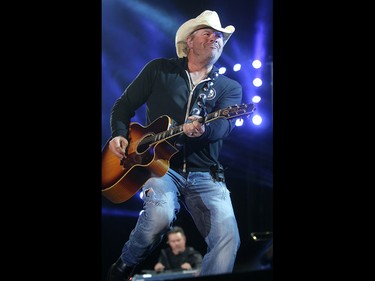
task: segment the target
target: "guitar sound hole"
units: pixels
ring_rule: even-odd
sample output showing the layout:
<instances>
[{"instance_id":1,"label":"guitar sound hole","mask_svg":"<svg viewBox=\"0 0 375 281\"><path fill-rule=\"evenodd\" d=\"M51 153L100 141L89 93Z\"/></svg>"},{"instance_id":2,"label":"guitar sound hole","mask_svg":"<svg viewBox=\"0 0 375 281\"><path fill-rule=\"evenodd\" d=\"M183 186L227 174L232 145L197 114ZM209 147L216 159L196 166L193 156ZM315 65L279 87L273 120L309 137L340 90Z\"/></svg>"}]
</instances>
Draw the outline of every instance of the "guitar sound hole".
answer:
<instances>
[{"instance_id":1,"label":"guitar sound hole","mask_svg":"<svg viewBox=\"0 0 375 281\"><path fill-rule=\"evenodd\" d=\"M149 135L151 134L147 135L139 142L137 149L138 154L139 153L143 153L149 149L150 147L150 146L154 140L154 135Z\"/></svg>"}]
</instances>

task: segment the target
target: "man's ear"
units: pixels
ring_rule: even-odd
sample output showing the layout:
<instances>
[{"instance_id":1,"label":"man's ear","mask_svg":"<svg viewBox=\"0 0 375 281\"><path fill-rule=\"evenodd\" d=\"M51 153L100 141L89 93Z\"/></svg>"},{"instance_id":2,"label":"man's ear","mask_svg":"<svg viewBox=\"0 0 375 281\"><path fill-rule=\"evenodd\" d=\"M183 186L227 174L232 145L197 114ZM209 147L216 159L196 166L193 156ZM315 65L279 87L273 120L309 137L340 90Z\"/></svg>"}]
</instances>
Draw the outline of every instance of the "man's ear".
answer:
<instances>
[{"instance_id":1,"label":"man's ear","mask_svg":"<svg viewBox=\"0 0 375 281\"><path fill-rule=\"evenodd\" d=\"M193 43L192 42L192 38L190 35L186 40L186 42L189 48L191 48L191 47Z\"/></svg>"}]
</instances>

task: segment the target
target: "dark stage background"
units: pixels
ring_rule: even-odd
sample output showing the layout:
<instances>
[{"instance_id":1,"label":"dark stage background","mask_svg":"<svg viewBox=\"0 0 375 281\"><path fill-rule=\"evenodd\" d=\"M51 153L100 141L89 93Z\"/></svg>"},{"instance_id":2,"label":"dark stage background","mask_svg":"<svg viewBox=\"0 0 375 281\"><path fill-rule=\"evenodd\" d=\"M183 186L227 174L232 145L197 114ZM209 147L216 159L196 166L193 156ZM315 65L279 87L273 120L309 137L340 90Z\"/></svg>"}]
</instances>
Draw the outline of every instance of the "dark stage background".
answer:
<instances>
[{"instance_id":1,"label":"dark stage background","mask_svg":"<svg viewBox=\"0 0 375 281\"><path fill-rule=\"evenodd\" d=\"M245 119L244 125L235 129L231 137L225 141L221 161L226 168L226 178L231 194L238 221L242 242L236 263L234 273L271 269L273 226L273 106L272 78L273 73L272 24L273 4L272 0L226 1L182 1L164 0L136 1L102 0L102 147L110 136L109 118L111 107L126 87L139 72L145 63L157 57L176 57L174 41L175 33L180 25L187 20L197 16L206 9L218 11L222 26L234 25L236 30L224 48L223 55L216 65L225 66L230 70L225 74L243 84L244 102L248 102L255 93L263 98L257 106L257 112L263 117L263 123L258 126L252 124L251 119ZM135 196L123 204L114 204L102 197L102 277L104 281L108 268L118 257L123 246L136 222L137 217L142 207L142 201ZM187 243L205 254L206 246L187 212L182 208L175 224L183 227L187 234ZM257 57L263 60L262 77L264 82L262 88L256 90L251 83L253 78L260 75L249 67L251 61ZM152 269L159 253L158 248L137 270ZM140 109L134 120L144 124L144 109ZM240 72L234 72L229 69L237 62L242 63L243 67ZM159 248L168 246L163 242Z\"/></svg>"}]
</instances>

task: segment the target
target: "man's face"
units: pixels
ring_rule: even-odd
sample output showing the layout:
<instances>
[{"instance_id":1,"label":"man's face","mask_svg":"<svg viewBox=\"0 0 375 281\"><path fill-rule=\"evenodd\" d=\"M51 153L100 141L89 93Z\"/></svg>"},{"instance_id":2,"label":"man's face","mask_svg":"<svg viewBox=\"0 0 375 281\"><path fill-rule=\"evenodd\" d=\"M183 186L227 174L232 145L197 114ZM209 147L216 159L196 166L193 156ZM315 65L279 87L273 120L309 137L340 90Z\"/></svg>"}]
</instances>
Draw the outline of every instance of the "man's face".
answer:
<instances>
[{"instance_id":1,"label":"man's face","mask_svg":"<svg viewBox=\"0 0 375 281\"><path fill-rule=\"evenodd\" d=\"M173 233L169 234L168 239L168 243L173 251L175 252L184 251L185 249L186 242L186 238L180 233L179 232L177 233Z\"/></svg>"},{"instance_id":2,"label":"man's face","mask_svg":"<svg viewBox=\"0 0 375 281\"><path fill-rule=\"evenodd\" d=\"M196 56L204 57L208 57L216 62L220 56L222 52L223 48L223 36L222 32L217 31L211 28L204 28L198 30L194 32L192 37L188 40L189 47Z\"/></svg>"}]
</instances>

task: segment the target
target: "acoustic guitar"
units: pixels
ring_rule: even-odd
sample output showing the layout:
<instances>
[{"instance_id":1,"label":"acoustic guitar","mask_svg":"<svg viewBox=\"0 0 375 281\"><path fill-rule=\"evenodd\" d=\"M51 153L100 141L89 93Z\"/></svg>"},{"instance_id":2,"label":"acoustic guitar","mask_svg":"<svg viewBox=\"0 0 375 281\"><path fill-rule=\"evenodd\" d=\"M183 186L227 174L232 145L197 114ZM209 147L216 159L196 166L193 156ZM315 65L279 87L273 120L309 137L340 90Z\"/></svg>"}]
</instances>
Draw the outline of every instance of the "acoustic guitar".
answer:
<instances>
[{"instance_id":1,"label":"acoustic guitar","mask_svg":"<svg viewBox=\"0 0 375 281\"><path fill-rule=\"evenodd\" d=\"M143 126L135 122L130 123L128 138L129 144L126 150L126 156L121 160L112 153L109 149L109 139L106 143L102 151L102 194L113 203L121 203L128 200L139 191L140 188L152 177L160 177L166 174L168 170L171 157L179 151L169 140L174 137L183 133L183 125L176 126L174 121L168 115L162 115L147 126ZM205 124L218 118L223 118L230 119L235 118L253 113L255 110L254 104L242 104L225 108L208 114L204 117L201 117L198 121Z\"/></svg>"}]
</instances>

